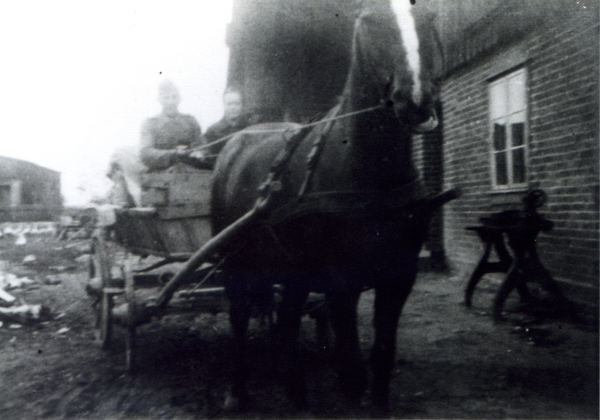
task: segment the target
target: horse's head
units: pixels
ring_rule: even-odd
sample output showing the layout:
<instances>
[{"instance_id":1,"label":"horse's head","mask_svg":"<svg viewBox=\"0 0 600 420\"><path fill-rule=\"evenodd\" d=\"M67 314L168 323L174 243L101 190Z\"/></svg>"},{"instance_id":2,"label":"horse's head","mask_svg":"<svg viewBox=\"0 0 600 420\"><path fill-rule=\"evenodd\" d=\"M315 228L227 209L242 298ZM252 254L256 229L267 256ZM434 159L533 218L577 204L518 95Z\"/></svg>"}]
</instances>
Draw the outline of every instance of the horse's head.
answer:
<instances>
[{"instance_id":1,"label":"horse's head","mask_svg":"<svg viewBox=\"0 0 600 420\"><path fill-rule=\"evenodd\" d=\"M356 23L353 47L353 53L356 60L355 65L359 67L364 78L370 78L370 85L376 87L376 91L372 95L394 111L399 119L407 124L415 131L426 131L435 127L437 123L433 110L433 93L432 84L428 77L430 73L423 68L421 54L426 47L420 41L408 0L394 0L390 1L374 0L363 1L364 9Z\"/></svg>"}]
</instances>

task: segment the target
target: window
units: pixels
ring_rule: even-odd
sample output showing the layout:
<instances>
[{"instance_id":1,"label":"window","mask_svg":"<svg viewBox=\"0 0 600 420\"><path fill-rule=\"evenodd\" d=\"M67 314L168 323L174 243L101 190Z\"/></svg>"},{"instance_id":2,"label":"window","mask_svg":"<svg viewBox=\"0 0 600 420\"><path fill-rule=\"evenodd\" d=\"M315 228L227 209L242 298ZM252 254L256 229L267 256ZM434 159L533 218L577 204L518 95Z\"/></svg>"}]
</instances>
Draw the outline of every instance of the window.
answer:
<instances>
[{"instance_id":1,"label":"window","mask_svg":"<svg viewBox=\"0 0 600 420\"><path fill-rule=\"evenodd\" d=\"M526 132L527 96L526 74L524 68L490 82L489 88L490 108L490 127L493 185L495 189L514 189L526 187L527 136Z\"/></svg>"}]
</instances>

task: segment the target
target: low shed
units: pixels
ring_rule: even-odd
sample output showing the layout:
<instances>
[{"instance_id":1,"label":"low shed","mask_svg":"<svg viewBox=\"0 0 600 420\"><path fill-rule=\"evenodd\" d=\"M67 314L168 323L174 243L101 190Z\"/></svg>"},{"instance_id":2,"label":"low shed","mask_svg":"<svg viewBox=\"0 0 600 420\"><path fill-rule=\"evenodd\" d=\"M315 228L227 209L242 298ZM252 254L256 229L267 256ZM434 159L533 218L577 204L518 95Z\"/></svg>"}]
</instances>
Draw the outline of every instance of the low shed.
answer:
<instances>
[{"instance_id":1,"label":"low shed","mask_svg":"<svg viewBox=\"0 0 600 420\"><path fill-rule=\"evenodd\" d=\"M0 222L49 221L57 220L62 210L62 202L60 184L60 173L56 171L23 160L0 156Z\"/></svg>"}]
</instances>

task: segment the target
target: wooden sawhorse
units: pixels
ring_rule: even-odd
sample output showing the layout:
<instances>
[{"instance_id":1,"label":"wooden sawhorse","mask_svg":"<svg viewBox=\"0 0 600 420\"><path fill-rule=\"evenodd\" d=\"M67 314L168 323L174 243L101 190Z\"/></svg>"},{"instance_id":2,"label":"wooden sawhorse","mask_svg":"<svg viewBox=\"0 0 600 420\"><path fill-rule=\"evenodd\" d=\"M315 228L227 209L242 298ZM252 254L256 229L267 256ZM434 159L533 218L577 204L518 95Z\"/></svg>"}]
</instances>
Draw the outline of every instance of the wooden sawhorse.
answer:
<instances>
[{"instance_id":1,"label":"wooden sawhorse","mask_svg":"<svg viewBox=\"0 0 600 420\"><path fill-rule=\"evenodd\" d=\"M573 304L563 294L555 281L539 259L536 247L536 237L540 231L548 231L552 229L553 223L534 211L511 211L496 214L489 218L481 218L484 225L466 228L476 232L485 245L485 251L469 280L465 293L465 303L468 308L472 305L472 296L476 286L485 274L495 272L506 273L505 278L495 298L493 308L493 315L496 320L501 319L503 306L509 294L516 288L523 301L531 301L531 296L527 287L527 281L536 281L558 301L567 310L573 310ZM493 246L500 260L496 262L488 261ZM504 234L508 239L508 244L513 252L512 257L506 248Z\"/></svg>"}]
</instances>

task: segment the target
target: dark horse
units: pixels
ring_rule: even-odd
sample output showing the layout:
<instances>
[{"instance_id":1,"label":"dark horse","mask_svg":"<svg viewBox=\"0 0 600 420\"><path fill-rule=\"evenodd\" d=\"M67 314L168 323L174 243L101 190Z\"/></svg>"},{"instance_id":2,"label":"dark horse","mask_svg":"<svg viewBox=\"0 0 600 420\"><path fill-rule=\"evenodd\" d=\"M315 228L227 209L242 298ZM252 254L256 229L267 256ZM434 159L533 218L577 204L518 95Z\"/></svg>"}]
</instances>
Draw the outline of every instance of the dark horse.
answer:
<instances>
[{"instance_id":1,"label":"dark horse","mask_svg":"<svg viewBox=\"0 0 600 420\"><path fill-rule=\"evenodd\" d=\"M342 98L321 123L308 126L284 123L276 123L253 127L237 135L227 143L216 163L212 197L213 228L215 235L249 211L261 197L268 197L267 209L244 235L245 241L224 261L225 286L231 304L230 317L235 342L234 381L229 402L242 405L247 397L245 386L247 371L244 359L245 341L252 301L267 296L274 283L284 286L277 324L289 377L287 385L290 399L301 409L307 406L306 389L298 356L297 342L303 305L310 291L326 293L336 340L335 359L341 388L350 401L358 401L367 386L367 370L361 361L357 329L357 305L360 293L369 288L376 289L374 325L376 336L371 353L373 406L387 411L391 371L395 361L398 319L417 275L418 255L426 234L432 205L423 195L411 157L411 133L431 117L432 101L422 74L409 60L410 50L403 42L396 15L388 3L375 2L357 18L354 30L351 65Z\"/></svg>"}]
</instances>

